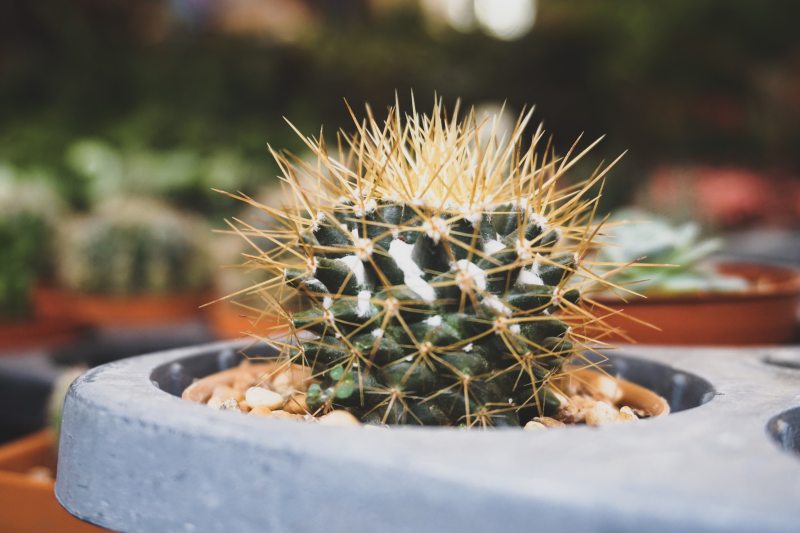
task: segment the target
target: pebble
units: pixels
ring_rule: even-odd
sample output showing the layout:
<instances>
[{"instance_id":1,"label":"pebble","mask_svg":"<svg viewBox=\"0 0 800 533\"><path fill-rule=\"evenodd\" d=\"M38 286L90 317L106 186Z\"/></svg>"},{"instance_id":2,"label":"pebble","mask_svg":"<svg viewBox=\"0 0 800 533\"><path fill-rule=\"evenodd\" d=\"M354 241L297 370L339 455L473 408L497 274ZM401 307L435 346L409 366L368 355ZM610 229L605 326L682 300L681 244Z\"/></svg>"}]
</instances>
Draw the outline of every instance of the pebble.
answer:
<instances>
[{"instance_id":1,"label":"pebble","mask_svg":"<svg viewBox=\"0 0 800 533\"><path fill-rule=\"evenodd\" d=\"M210 398L217 398L223 400L223 401L231 398L239 400L240 393L239 393L231 387L227 385L218 385L214 387Z\"/></svg>"},{"instance_id":2,"label":"pebble","mask_svg":"<svg viewBox=\"0 0 800 533\"><path fill-rule=\"evenodd\" d=\"M538 430L543 429L547 429L547 426L546 426L540 422L533 420L529 421L525 425L523 429L527 431Z\"/></svg>"},{"instance_id":3,"label":"pebble","mask_svg":"<svg viewBox=\"0 0 800 533\"><path fill-rule=\"evenodd\" d=\"M585 423L591 426L599 426L617 422L619 418L619 412L611 405L605 402L598 401L595 405L585 411Z\"/></svg>"},{"instance_id":4,"label":"pebble","mask_svg":"<svg viewBox=\"0 0 800 533\"><path fill-rule=\"evenodd\" d=\"M296 366L292 366L272 375L270 385L273 390L284 395L288 395L296 391L300 391L304 392L307 388L311 378L310 369L300 368Z\"/></svg>"},{"instance_id":5,"label":"pebble","mask_svg":"<svg viewBox=\"0 0 800 533\"><path fill-rule=\"evenodd\" d=\"M617 380L611 378L603 375L603 379L598 379L596 383L594 384L596 388L592 391L597 398L598 399L612 404L620 400L624 393Z\"/></svg>"},{"instance_id":6,"label":"pebble","mask_svg":"<svg viewBox=\"0 0 800 533\"><path fill-rule=\"evenodd\" d=\"M549 417L535 417L532 422L538 423L548 428L561 427L565 427L566 425L565 423L556 419Z\"/></svg>"},{"instance_id":7,"label":"pebble","mask_svg":"<svg viewBox=\"0 0 800 533\"><path fill-rule=\"evenodd\" d=\"M237 412L241 412L238 403L235 399L229 399L223 401L219 409L233 411Z\"/></svg>"},{"instance_id":8,"label":"pebble","mask_svg":"<svg viewBox=\"0 0 800 533\"><path fill-rule=\"evenodd\" d=\"M335 426L349 426L360 425L360 423L356 417L347 411L341 410L334 410L320 417L319 418L319 423L324 425Z\"/></svg>"},{"instance_id":9,"label":"pebble","mask_svg":"<svg viewBox=\"0 0 800 533\"><path fill-rule=\"evenodd\" d=\"M284 409L287 412L295 414L304 414L308 413L308 407L306 401L306 393L295 393L287 400Z\"/></svg>"},{"instance_id":10,"label":"pebble","mask_svg":"<svg viewBox=\"0 0 800 533\"><path fill-rule=\"evenodd\" d=\"M619 416L618 421L628 422L637 421L640 419L629 406L623 406L619 411Z\"/></svg>"},{"instance_id":11,"label":"pebble","mask_svg":"<svg viewBox=\"0 0 800 533\"><path fill-rule=\"evenodd\" d=\"M269 416L270 418L292 420L303 420L306 418L302 415L289 413L283 410L277 410L272 412Z\"/></svg>"},{"instance_id":12,"label":"pebble","mask_svg":"<svg viewBox=\"0 0 800 533\"><path fill-rule=\"evenodd\" d=\"M256 416L270 416L273 412L271 409L265 406L259 406L250 410L248 414Z\"/></svg>"},{"instance_id":13,"label":"pebble","mask_svg":"<svg viewBox=\"0 0 800 533\"><path fill-rule=\"evenodd\" d=\"M245 400L252 408L261 407L267 407L271 409L276 409L282 406L284 402L283 398L279 393L260 387L249 387L245 394Z\"/></svg>"}]
</instances>

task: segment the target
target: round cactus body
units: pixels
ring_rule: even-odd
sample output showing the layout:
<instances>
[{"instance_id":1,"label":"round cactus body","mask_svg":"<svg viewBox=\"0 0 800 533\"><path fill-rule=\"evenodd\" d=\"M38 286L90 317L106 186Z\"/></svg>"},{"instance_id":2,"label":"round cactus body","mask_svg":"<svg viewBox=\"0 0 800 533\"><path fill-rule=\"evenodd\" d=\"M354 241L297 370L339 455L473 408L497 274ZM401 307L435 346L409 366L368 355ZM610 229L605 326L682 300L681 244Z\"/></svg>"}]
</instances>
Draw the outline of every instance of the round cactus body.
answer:
<instances>
[{"instance_id":1,"label":"round cactus body","mask_svg":"<svg viewBox=\"0 0 800 533\"><path fill-rule=\"evenodd\" d=\"M282 209L266 208L279 224L271 229L239 228L243 235L266 237L277 245L270 252L251 256L273 276L263 287L287 285L304 296L308 306L290 314L276 300L269 311L283 315L292 332L286 343L272 340L289 360L311 366L316 380L306 395L311 410L347 409L365 422L461 426L517 426L535 416L558 409L562 398L552 383L563 371L564 362L583 346L594 319L578 304L582 294L572 275L581 270L594 228L591 219L596 200L588 189L603 176L600 172L582 184L560 187L560 179L575 159L537 156L535 145L543 134L537 129L529 149L522 151L522 133L531 115L523 115L507 141L491 134L488 141L479 140L478 130L492 126L478 123L471 112L461 121L449 118L438 104L429 118L415 113L404 117L395 108L382 125L373 119L358 125L356 135L344 136L337 152L330 151L322 140L305 139L319 160L309 165L275 154L298 202Z\"/></svg>"}]
</instances>

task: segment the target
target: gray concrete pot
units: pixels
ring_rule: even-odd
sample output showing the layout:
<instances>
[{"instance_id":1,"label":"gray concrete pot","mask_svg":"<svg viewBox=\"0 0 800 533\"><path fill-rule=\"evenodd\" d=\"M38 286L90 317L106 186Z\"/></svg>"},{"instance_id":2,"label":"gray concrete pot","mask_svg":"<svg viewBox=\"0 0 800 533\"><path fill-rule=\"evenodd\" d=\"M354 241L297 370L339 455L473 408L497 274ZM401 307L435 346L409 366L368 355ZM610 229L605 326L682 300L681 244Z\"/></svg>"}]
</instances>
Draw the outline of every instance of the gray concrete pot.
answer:
<instances>
[{"instance_id":1,"label":"gray concrete pot","mask_svg":"<svg viewBox=\"0 0 800 533\"><path fill-rule=\"evenodd\" d=\"M800 523L800 456L789 452L800 447L800 412L787 410L800 405L800 370L790 367L793 360L800 361L800 351L657 349L632 348L612 356L613 371L666 396L674 412L669 416L632 424L600 428L580 427L534 432L513 430L467 431L457 429L334 427L249 417L182 401L177 396L192 380L237 363L240 345L227 343L173 351L134 358L96 368L75 381L67 397L63 421L56 496L71 513L90 522L121 531L327 532L619 531L797 531Z\"/></svg>"}]
</instances>

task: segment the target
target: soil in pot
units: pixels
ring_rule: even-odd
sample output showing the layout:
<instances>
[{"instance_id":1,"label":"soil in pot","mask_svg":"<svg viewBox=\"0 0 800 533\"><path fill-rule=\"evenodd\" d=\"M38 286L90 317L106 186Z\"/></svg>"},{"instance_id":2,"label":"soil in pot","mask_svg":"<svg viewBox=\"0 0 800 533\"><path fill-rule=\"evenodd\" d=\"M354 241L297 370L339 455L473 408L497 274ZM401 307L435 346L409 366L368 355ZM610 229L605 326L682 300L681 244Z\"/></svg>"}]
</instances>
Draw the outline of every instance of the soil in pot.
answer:
<instances>
[{"instance_id":1,"label":"soil in pot","mask_svg":"<svg viewBox=\"0 0 800 533\"><path fill-rule=\"evenodd\" d=\"M54 494L54 478L56 470L56 454L54 446L54 436L48 429L10 443L0 446L0 523L0 531L11 533L34 532L56 532L60 533L99 532L106 530L78 520L61 507Z\"/></svg>"},{"instance_id":2,"label":"soil in pot","mask_svg":"<svg viewBox=\"0 0 800 533\"><path fill-rule=\"evenodd\" d=\"M335 425L356 425L360 422L347 411L335 410L319 416L309 411L305 401L306 391L313 382L309 369L298 365L275 361L256 363L245 360L238 366L212 374L196 381L183 391L182 398L217 409L245 413L252 416L300 420ZM639 419L667 415L671 409L664 398L646 388L621 378L613 377L595 369L584 368L575 370L554 385L563 393L562 408L552 417L537 417L527 423L525 429L533 430L577 424L597 426L620 422L632 422Z\"/></svg>"},{"instance_id":3,"label":"soil in pot","mask_svg":"<svg viewBox=\"0 0 800 533\"><path fill-rule=\"evenodd\" d=\"M785 267L755 264L723 263L717 266L721 273L746 278L751 288L744 292L687 294L683 295L653 295L646 298L632 297L627 303L613 296L597 296L592 298L603 306L623 312L603 319L617 332L602 340L610 342L635 342L647 344L680 345L711 345L728 346L778 344L791 341L796 331L798 307L800 303L800 274L797 270ZM594 310L601 314L601 309Z\"/></svg>"}]
</instances>

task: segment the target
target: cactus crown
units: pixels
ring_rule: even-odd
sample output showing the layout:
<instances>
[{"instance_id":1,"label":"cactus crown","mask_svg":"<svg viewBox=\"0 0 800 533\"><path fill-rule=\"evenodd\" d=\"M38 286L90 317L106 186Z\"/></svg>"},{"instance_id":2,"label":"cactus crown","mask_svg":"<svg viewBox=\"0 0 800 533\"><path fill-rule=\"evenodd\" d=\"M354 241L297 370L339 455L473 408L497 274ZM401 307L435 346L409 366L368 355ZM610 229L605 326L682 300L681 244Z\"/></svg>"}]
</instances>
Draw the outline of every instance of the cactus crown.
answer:
<instances>
[{"instance_id":1,"label":"cactus crown","mask_svg":"<svg viewBox=\"0 0 800 533\"><path fill-rule=\"evenodd\" d=\"M268 254L257 251L249 258L271 273L270 280L257 287L271 303L267 312L282 315L291 332L286 342L264 335L288 360L310 366L317 381L306 393L310 409L346 408L368 423L485 426L517 425L560 406L554 379L562 374L565 361L588 343L585 335L598 322L579 304L579 284L568 282L577 271L590 278L584 259L597 228L592 222L597 198L589 192L611 166L599 170L582 183L561 184L561 177L595 144L575 155L575 146L562 158L554 157L548 144L541 154L536 149L545 134L540 126L529 141L522 136L532 113L522 114L507 139L502 138L491 121L479 122L473 110L460 120L457 112L449 118L439 101L429 116L392 109L382 124L369 114L352 135L340 133L338 147L332 151L323 140L300 136L316 157L312 163L273 152L296 202L279 210L261 205L277 222L277 227L260 229L239 221L234 229L252 243L264 238L276 245ZM290 314L282 303L300 293L307 307ZM277 296L268 290L281 287Z\"/></svg>"}]
</instances>

